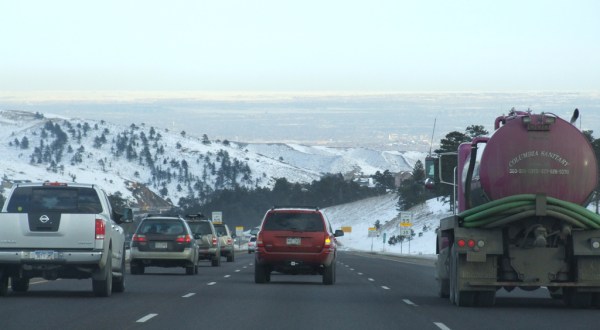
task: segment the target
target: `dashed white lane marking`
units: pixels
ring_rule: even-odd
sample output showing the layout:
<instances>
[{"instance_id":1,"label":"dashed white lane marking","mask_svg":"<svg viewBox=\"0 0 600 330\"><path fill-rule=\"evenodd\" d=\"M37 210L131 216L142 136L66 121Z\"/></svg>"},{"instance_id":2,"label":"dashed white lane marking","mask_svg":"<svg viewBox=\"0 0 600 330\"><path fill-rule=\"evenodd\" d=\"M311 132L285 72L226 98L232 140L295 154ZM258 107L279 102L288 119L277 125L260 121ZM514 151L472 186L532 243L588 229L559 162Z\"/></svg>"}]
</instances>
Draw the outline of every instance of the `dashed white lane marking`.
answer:
<instances>
[{"instance_id":1,"label":"dashed white lane marking","mask_svg":"<svg viewBox=\"0 0 600 330\"><path fill-rule=\"evenodd\" d=\"M360 275L364 275L363 274L362 272L360 272L356 274Z\"/></svg>"},{"instance_id":2,"label":"dashed white lane marking","mask_svg":"<svg viewBox=\"0 0 600 330\"><path fill-rule=\"evenodd\" d=\"M248 267L246 266L241 267L244 269L245 269Z\"/></svg>"},{"instance_id":3,"label":"dashed white lane marking","mask_svg":"<svg viewBox=\"0 0 600 330\"><path fill-rule=\"evenodd\" d=\"M434 323L439 329L444 330L451 330L451 329L442 323L440 322L434 322Z\"/></svg>"},{"instance_id":4,"label":"dashed white lane marking","mask_svg":"<svg viewBox=\"0 0 600 330\"><path fill-rule=\"evenodd\" d=\"M376 281L372 278L368 278L369 281L373 282Z\"/></svg>"},{"instance_id":5,"label":"dashed white lane marking","mask_svg":"<svg viewBox=\"0 0 600 330\"><path fill-rule=\"evenodd\" d=\"M238 270L235 270L235 272L240 272L239 268Z\"/></svg>"},{"instance_id":6,"label":"dashed white lane marking","mask_svg":"<svg viewBox=\"0 0 600 330\"><path fill-rule=\"evenodd\" d=\"M225 275L224 278L228 278L232 275Z\"/></svg>"},{"instance_id":7,"label":"dashed white lane marking","mask_svg":"<svg viewBox=\"0 0 600 330\"><path fill-rule=\"evenodd\" d=\"M152 313L150 314L149 314L141 318L136 321L138 323L143 323L149 320L158 315L159 314Z\"/></svg>"},{"instance_id":8,"label":"dashed white lane marking","mask_svg":"<svg viewBox=\"0 0 600 330\"><path fill-rule=\"evenodd\" d=\"M185 298L188 298L193 296L197 293L189 293L183 296L181 297Z\"/></svg>"},{"instance_id":9,"label":"dashed white lane marking","mask_svg":"<svg viewBox=\"0 0 600 330\"><path fill-rule=\"evenodd\" d=\"M350 268L351 271L354 271L354 268Z\"/></svg>"},{"instance_id":10,"label":"dashed white lane marking","mask_svg":"<svg viewBox=\"0 0 600 330\"><path fill-rule=\"evenodd\" d=\"M408 299L403 299L403 303L404 302L409 305L416 306L417 306L417 305Z\"/></svg>"},{"instance_id":11,"label":"dashed white lane marking","mask_svg":"<svg viewBox=\"0 0 600 330\"><path fill-rule=\"evenodd\" d=\"M211 286L216 284L216 282L211 282L207 283L207 285Z\"/></svg>"},{"instance_id":12,"label":"dashed white lane marking","mask_svg":"<svg viewBox=\"0 0 600 330\"><path fill-rule=\"evenodd\" d=\"M381 286L381 288L383 288L385 290L390 290L390 288L386 286Z\"/></svg>"}]
</instances>

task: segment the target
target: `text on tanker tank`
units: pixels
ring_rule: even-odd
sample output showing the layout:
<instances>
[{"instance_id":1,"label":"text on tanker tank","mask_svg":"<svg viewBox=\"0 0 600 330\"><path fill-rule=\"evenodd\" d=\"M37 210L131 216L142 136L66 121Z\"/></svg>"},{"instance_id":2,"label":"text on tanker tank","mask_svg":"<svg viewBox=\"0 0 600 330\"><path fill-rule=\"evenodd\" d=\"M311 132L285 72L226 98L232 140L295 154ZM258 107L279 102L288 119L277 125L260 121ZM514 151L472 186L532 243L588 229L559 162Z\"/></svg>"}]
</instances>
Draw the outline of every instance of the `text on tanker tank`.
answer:
<instances>
[{"instance_id":1,"label":"text on tanker tank","mask_svg":"<svg viewBox=\"0 0 600 330\"><path fill-rule=\"evenodd\" d=\"M521 161L529 158L536 157L544 157L552 159L564 167L569 166L569 161L560 155L556 153L546 151L530 150L532 151L527 151L519 154L515 157L509 162L509 167L513 167Z\"/></svg>"}]
</instances>

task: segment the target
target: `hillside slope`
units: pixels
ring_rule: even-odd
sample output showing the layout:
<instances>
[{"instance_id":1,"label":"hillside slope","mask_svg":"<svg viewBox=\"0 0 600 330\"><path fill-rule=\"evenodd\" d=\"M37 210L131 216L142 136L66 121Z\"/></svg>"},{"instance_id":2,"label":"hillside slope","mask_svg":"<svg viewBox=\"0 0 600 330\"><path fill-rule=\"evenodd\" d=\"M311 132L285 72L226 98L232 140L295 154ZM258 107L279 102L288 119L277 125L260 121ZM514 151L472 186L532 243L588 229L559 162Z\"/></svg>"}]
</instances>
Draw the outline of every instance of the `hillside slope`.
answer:
<instances>
[{"instance_id":1,"label":"hillside slope","mask_svg":"<svg viewBox=\"0 0 600 330\"><path fill-rule=\"evenodd\" d=\"M395 172L412 170L415 161L424 157L422 153L377 150L364 148L333 148L306 146L294 144L254 144L226 141L211 141L206 135L201 138L181 132L172 132L167 129L149 127L143 123L117 124L102 120L91 120L20 111L2 110L0 114L0 137L5 143L0 144L0 169L6 182L21 180L40 181L87 182L100 184L110 193L120 192L134 204L139 204L136 196L130 191L133 183L145 185L155 194L176 205L181 197L205 199L215 190L240 186L249 188L260 187L271 187L277 178L286 178L289 182L309 183L327 173L351 173L369 175L387 170Z\"/></svg>"}]
</instances>

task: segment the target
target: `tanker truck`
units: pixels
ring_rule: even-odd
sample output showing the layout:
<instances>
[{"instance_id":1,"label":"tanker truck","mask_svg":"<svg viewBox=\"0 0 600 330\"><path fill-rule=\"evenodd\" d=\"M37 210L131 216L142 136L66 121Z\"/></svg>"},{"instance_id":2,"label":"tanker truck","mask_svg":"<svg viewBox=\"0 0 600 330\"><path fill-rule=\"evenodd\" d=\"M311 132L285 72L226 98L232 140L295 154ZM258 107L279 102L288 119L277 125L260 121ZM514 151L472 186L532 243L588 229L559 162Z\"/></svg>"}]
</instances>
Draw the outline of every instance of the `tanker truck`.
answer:
<instances>
[{"instance_id":1,"label":"tanker truck","mask_svg":"<svg viewBox=\"0 0 600 330\"><path fill-rule=\"evenodd\" d=\"M600 216L586 208L598 183L598 167L593 148L583 133L573 125L579 115L576 109L570 123L551 113L534 113L512 110L506 115L498 117L495 121L493 134L489 137L477 137L470 142L461 144L456 152L457 162L454 178L456 207L455 215L441 219L437 234L436 250L437 258L435 270L439 296L458 306L494 306L497 290L503 289L510 291L516 288L527 290L547 288L550 298L561 299L569 306L579 308L600 307ZM440 168L447 157L438 157ZM427 167L436 164L426 163L426 172L431 173Z\"/></svg>"}]
</instances>

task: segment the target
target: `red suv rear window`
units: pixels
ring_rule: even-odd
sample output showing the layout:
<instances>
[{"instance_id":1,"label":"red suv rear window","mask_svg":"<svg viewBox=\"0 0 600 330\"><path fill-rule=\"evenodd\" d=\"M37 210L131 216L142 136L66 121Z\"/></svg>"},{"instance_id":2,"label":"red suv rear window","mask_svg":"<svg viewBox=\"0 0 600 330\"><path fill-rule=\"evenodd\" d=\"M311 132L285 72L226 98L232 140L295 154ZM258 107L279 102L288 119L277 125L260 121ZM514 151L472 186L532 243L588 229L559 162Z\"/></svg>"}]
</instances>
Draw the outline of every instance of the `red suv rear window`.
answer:
<instances>
[{"instance_id":1,"label":"red suv rear window","mask_svg":"<svg viewBox=\"0 0 600 330\"><path fill-rule=\"evenodd\" d=\"M294 231L317 232L324 232L324 223L320 214L315 212L307 213L287 212L289 213L277 212L273 212L267 216L264 222L262 230L267 231Z\"/></svg>"}]
</instances>

